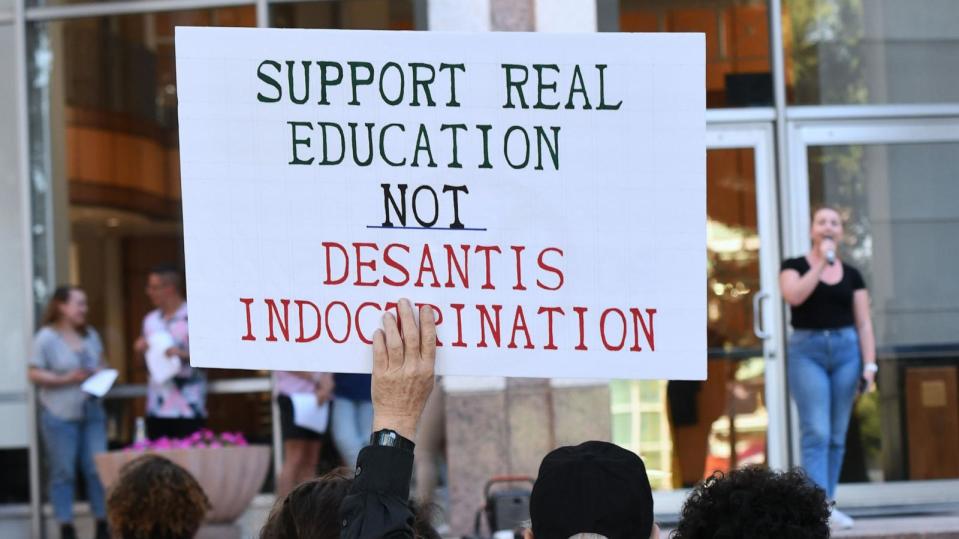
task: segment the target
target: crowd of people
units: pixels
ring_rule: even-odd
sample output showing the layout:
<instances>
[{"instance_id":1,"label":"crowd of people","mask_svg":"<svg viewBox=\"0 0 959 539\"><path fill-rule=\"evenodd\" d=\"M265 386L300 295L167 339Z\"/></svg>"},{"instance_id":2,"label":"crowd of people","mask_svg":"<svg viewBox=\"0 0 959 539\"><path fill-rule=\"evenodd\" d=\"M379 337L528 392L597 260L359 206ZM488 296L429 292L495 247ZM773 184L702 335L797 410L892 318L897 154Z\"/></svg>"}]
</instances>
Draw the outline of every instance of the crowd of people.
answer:
<instances>
[{"instance_id":1,"label":"crowd of people","mask_svg":"<svg viewBox=\"0 0 959 539\"><path fill-rule=\"evenodd\" d=\"M277 502L261 532L261 538L386 537L440 537L431 524L432 493L437 482L434 463L443 440L443 393L433 388L436 335L433 309L422 308L417 319L408 300L400 300L398 320L388 313L373 339L373 375L285 372L275 374L275 395L280 412L285 461L277 481ZM800 415L803 471L777 472L755 467L714 475L693 488L672 537L679 539L710 537L828 538L830 526L851 527L852 519L833 508L848 422L856 393L872 389L877 371L868 295L860 272L837 258L843 225L837 210L825 207L813 213L812 249L804 256L784 261L779 280L783 295L793 312L787 378ZM48 469L50 498L62 539L76 538L72 513L77 470L82 474L99 539L112 537L177 539L194 537L210 504L202 490L187 472L160 456L144 456L127 465L107 497L98 478L93 457L106 449L106 419L101 400L81 390L81 382L106 365L103 342L86 320L88 307L83 289L67 286L58 288L51 297L29 361L29 379L39 387L40 425ZM607 442L593 441L552 451L543 459L530 501L530 522L523 532L526 538L609 537L658 537L650 485L641 457ZM160 341L165 357L181 361L172 378L150 380L147 401L146 436L186 437L205 425L206 375L190 366L187 307L182 274L170 265L150 271L146 292L155 308L146 316L134 350L141 356ZM333 402L332 437L345 466L314 479L321 447L320 433L294 423L293 394L314 394L317 404ZM417 493L410 501L415 449L417 453Z\"/></svg>"}]
</instances>

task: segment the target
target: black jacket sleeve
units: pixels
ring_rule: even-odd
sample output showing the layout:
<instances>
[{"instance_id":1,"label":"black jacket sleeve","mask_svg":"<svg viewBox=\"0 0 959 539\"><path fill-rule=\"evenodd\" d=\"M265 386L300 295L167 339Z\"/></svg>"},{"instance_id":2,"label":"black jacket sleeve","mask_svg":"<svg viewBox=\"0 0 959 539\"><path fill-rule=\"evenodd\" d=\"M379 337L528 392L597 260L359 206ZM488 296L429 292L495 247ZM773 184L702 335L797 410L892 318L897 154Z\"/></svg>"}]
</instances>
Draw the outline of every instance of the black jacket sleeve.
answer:
<instances>
[{"instance_id":1,"label":"black jacket sleeve","mask_svg":"<svg viewBox=\"0 0 959 539\"><path fill-rule=\"evenodd\" d=\"M413 452L392 447L372 446L363 449L358 457L354 481L340 508L341 539L413 538L413 515L408 504L413 463Z\"/></svg>"}]
</instances>

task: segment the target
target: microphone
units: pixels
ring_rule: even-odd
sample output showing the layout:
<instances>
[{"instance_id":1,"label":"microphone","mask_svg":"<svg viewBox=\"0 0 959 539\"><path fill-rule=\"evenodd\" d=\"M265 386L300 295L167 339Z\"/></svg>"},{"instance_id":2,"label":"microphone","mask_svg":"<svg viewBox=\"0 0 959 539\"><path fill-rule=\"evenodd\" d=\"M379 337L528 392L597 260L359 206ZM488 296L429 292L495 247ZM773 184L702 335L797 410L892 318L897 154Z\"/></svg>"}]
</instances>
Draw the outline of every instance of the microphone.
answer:
<instances>
[{"instance_id":1,"label":"microphone","mask_svg":"<svg viewBox=\"0 0 959 539\"><path fill-rule=\"evenodd\" d=\"M836 253L834 248L832 248L827 250L826 254L826 258L827 262L830 266L835 264L836 258ZM831 236L828 235L823 237L824 240L834 241Z\"/></svg>"}]
</instances>

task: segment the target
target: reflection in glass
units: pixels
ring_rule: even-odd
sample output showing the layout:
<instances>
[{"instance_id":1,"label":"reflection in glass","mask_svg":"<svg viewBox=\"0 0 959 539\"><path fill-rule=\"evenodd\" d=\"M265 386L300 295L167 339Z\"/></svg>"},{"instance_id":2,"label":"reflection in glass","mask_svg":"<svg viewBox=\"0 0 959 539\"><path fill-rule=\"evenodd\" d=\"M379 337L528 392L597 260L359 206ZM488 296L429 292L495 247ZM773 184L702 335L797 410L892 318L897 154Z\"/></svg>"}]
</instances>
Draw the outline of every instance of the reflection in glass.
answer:
<instances>
[{"instance_id":1,"label":"reflection in glass","mask_svg":"<svg viewBox=\"0 0 959 539\"><path fill-rule=\"evenodd\" d=\"M619 30L625 32L704 32L706 37L706 64L707 107L772 106L772 82L769 57L768 2L764 0L720 0L708 2L696 0L620 0Z\"/></svg>"},{"instance_id":2,"label":"reflection in glass","mask_svg":"<svg viewBox=\"0 0 959 539\"><path fill-rule=\"evenodd\" d=\"M959 101L959 87L955 83L954 73L959 72L959 2L935 0L784 0L783 5L783 27L788 103L801 105L828 104L922 103Z\"/></svg>"},{"instance_id":3,"label":"reflection in glass","mask_svg":"<svg viewBox=\"0 0 959 539\"><path fill-rule=\"evenodd\" d=\"M690 487L715 471L725 471L749 464L764 464L766 460L766 434L768 419L763 399L765 375L762 344L752 331L752 298L759 288L759 240L757 227L754 154L750 149L710 150L707 154L707 242L708 270L706 286L708 313L708 379L704 382L672 381L614 381L611 386L614 442L635 451L644 458L654 489Z\"/></svg>"},{"instance_id":4,"label":"reflection in glass","mask_svg":"<svg viewBox=\"0 0 959 539\"><path fill-rule=\"evenodd\" d=\"M133 343L139 335L143 316L152 308L143 292L148 268L162 262L182 265L183 255L179 175L174 48L175 25L255 26L255 8L251 6L218 9L76 19L29 25L31 170L36 218L51 214L56 280L80 284L88 293L91 323L101 330L112 366L119 368L123 383L145 383L147 374L144 362L132 352ZM210 426L216 429L236 428L254 440L270 440L268 394L212 396L208 404ZM135 417L144 415L142 399L111 401L111 443L121 444L130 442ZM211 372L211 379L251 376L249 372ZM37 265L46 263L44 257L35 257ZM35 275L46 275L41 267Z\"/></svg>"},{"instance_id":5,"label":"reflection in glass","mask_svg":"<svg viewBox=\"0 0 959 539\"><path fill-rule=\"evenodd\" d=\"M320 2L313 1L299 2L278 2L271 4L270 11L271 26L283 28L345 28L395 30L412 30L416 28L414 20L413 0L333 0Z\"/></svg>"},{"instance_id":6,"label":"reflection in glass","mask_svg":"<svg viewBox=\"0 0 959 539\"><path fill-rule=\"evenodd\" d=\"M959 282L942 274L943 269L959 267L959 209L954 202L959 198L959 184L954 173L959 169L959 143L900 144L827 146L809 148L808 159L811 204L831 204L839 209L845 220L844 256L863 273L872 301L872 313L880 366L879 392L860 397L852 419L841 481L848 482L959 478L959 405L956 398L959 345L955 330L959 325Z\"/></svg>"}]
</instances>

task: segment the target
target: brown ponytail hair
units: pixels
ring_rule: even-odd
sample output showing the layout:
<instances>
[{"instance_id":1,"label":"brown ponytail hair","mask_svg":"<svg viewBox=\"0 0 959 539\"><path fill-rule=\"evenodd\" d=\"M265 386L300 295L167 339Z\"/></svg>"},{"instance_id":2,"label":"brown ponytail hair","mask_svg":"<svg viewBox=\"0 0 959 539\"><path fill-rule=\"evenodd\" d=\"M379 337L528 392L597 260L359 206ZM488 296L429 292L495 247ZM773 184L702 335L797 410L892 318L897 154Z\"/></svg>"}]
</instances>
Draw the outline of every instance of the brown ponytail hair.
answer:
<instances>
[{"instance_id":1,"label":"brown ponytail hair","mask_svg":"<svg viewBox=\"0 0 959 539\"><path fill-rule=\"evenodd\" d=\"M70 294L74 291L82 291L79 287L71 285L59 285L56 289L48 301L44 310L41 320L41 325L46 326L52 326L59 322L61 316L60 307L70 301ZM76 328L82 335L86 335L86 325Z\"/></svg>"}]
</instances>

